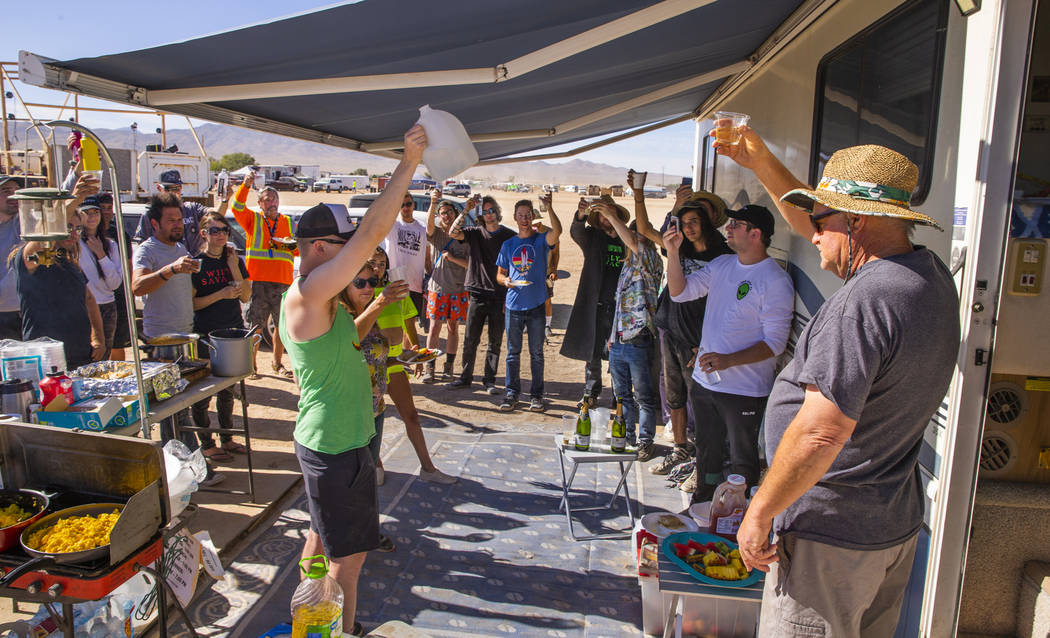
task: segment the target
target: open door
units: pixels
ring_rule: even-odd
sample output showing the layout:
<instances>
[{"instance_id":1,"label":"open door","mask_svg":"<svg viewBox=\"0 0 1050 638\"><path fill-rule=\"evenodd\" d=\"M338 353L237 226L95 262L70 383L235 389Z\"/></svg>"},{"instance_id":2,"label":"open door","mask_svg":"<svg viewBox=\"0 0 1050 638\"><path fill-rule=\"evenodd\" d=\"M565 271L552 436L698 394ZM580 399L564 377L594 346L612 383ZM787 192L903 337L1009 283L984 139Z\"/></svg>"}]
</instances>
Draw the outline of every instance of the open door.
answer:
<instances>
[{"instance_id":1,"label":"open door","mask_svg":"<svg viewBox=\"0 0 1050 638\"><path fill-rule=\"evenodd\" d=\"M998 0L986 3L967 20L957 165L954 169L959 177L955 200L956 236L952 255L963 264L960 273L960 321L963 329L957 371L948 395L948 426L940 443L941 478L928 486L933 505L930 515L931 538L923 599L921 636L944 637L955 636L971 524L995 330L995 319L1003 274L1004 254L1015 176L1037 0Z\"/></svg>"}]
</instances>

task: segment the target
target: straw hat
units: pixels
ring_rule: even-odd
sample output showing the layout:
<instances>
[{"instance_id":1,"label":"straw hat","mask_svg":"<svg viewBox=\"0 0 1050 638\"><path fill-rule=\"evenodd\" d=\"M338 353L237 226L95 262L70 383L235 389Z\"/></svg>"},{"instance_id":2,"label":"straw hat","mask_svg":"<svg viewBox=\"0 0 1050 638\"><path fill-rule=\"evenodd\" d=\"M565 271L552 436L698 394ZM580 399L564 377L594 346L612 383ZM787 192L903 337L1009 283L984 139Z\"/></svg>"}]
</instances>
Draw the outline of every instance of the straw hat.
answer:
<instances>
[{"instance_id":1,"label":"straw hat","mask_svg":"<svg viewBox=\"0 0 1050 638\"><path fill-rule=\"evenodd\" d=\"M814 201L836 210L863 215L894 217L941 229L940 225L930 217L910 209L911 196L917 185L918 167L901 154L879 145L863 145L845 148L834 153L829 159L816 189L795 189L785 194L780 200L811 213Z\"/></svg>"},{"instance_id":2,"label":"straw hat","mask_svg":"<svg viewBox=\"0 0 1050 638\"><path fill-rule=\"evenodd\" d=\"M682 211L689 209L705 210L700 202L707 202L712 207L712 212L710 216L710 220L714 228L719 228L725 224L728 220L726 212L727 206L724 200L716 194L706 191L695 191L691 197L683 202L675 211L676 216Z\"/></svg>"},{"instance_id":3,"label":"straw hat","mask_svg":"<svg viewBox=\"0 0 1050 638\"><path fill-rule=\"evenodd\" d=\"M623 223L627 223L630 218L630 213L626 208L618 204L608 195L601 196L602 203L610 204L616 209L617 215ZM592 227L598 227L598 219L600 215L598 211L592 205L589 210L587 221Z\"/></svg>"}]
</instances>

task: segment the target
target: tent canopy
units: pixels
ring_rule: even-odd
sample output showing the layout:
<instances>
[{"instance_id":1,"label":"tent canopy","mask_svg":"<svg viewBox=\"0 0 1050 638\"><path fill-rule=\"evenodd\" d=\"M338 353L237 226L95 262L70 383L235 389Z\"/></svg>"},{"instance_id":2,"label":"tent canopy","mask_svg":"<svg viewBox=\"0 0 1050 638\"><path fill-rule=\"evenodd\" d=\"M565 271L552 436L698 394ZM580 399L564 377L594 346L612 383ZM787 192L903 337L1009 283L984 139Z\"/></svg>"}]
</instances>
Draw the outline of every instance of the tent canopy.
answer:
<instances>
[{"instance_id":1,"label":"tent canopy","mask_svg":"<svg viewBox=\"0 0 1050 638\"><path fill-rule=\"evenodd\" d=\"M102 57L57 61L24 52L20 55L21 78L35 84L388 156L396 156L402 133L414 123L422 104L449 111L463 121L483 160L492 160L642 126L686 119L727 79L750 68L749 59L803 2L799 0L576 0L572 1L454 0L438 4L424 0L364 0L182 42Z\"/></svg>"}]
</instances>

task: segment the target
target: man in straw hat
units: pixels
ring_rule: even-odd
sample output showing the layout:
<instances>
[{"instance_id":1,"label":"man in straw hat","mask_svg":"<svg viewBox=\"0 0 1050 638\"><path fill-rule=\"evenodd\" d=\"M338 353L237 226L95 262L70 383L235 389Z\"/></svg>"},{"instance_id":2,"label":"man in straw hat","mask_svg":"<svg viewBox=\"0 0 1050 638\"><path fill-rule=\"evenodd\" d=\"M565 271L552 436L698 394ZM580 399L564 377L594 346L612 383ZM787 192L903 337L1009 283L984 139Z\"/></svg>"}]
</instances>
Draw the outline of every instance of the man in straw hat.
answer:
<instances>
[{"instance_id":1,"label":"man in straw hat","mask_svg":"<svg viewBox=\"0 0 1050 638\"><path fill-rule=\"evenodd\" d=\"M949 386L959 346L958 298L951 274L936 254L909 241L915 225L939 226L933 219L910 209L909 200L917 184L918 168L901 154L874 144L843 149L832 155L815 190L801 183L772 154L754 131L742 126L742 141L736 146L715 145L716 151L755 173L793 229L819 248L822 268L846 280L811 319L797 341L794 358L776 379L765 419L766 449L772 463L744 518L738 534L742 557L747 566L767 572L760 635L811 635L815 629L832 636L889 636L894 634L923 516L923 493L916 466L923 432ZM780 537L770 544L770 529Z\"/></svg>"}]
</instances>

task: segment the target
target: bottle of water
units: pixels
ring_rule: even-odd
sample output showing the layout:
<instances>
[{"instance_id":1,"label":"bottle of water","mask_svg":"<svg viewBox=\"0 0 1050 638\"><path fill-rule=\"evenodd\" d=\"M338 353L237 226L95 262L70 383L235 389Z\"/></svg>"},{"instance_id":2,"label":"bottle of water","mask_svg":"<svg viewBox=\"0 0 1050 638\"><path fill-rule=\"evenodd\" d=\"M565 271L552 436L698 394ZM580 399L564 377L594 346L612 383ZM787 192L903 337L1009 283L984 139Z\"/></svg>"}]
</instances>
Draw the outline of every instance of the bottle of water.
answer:
<instances>
[{"instance_id":1,"label":"bottle of water","mask_svg":"<svg viewBox=\"0 0 1050 638\"><path fill-rule=\"evenodd\" d=\"M326 556L319 555L301 559L300 568L306 576L298 586L291 599L292 628L292 638L316 637L321 638L336 638L342 636L342 615L344 595L340 585L328 575L329 562Z\"/></svg>"},{"instance_id":2,"label":"bottle of water","mask_svg":"<svg viewBox=\"0 0 1050 638\"><path fill-rule=\"evenodd\" d=\"M218 200L225 200L227 190L229 182L229 175L226 169L224 167L217 177L216 190L216 195Z\"/></svg>"},{"instance_id":3,"label":"bottle of water","mask_svg":"<svg viewBox=\"0 0 1050 638\"><path fill-rule=\"evenodd\" d=\"M720 375L717 370L706 371L697 362L697 368L703 380L709 385L716 385L720 383L721 379ZM705 349L699 348L697 355L697 361L705 353Z\"/></svg>"}]
</instances>

